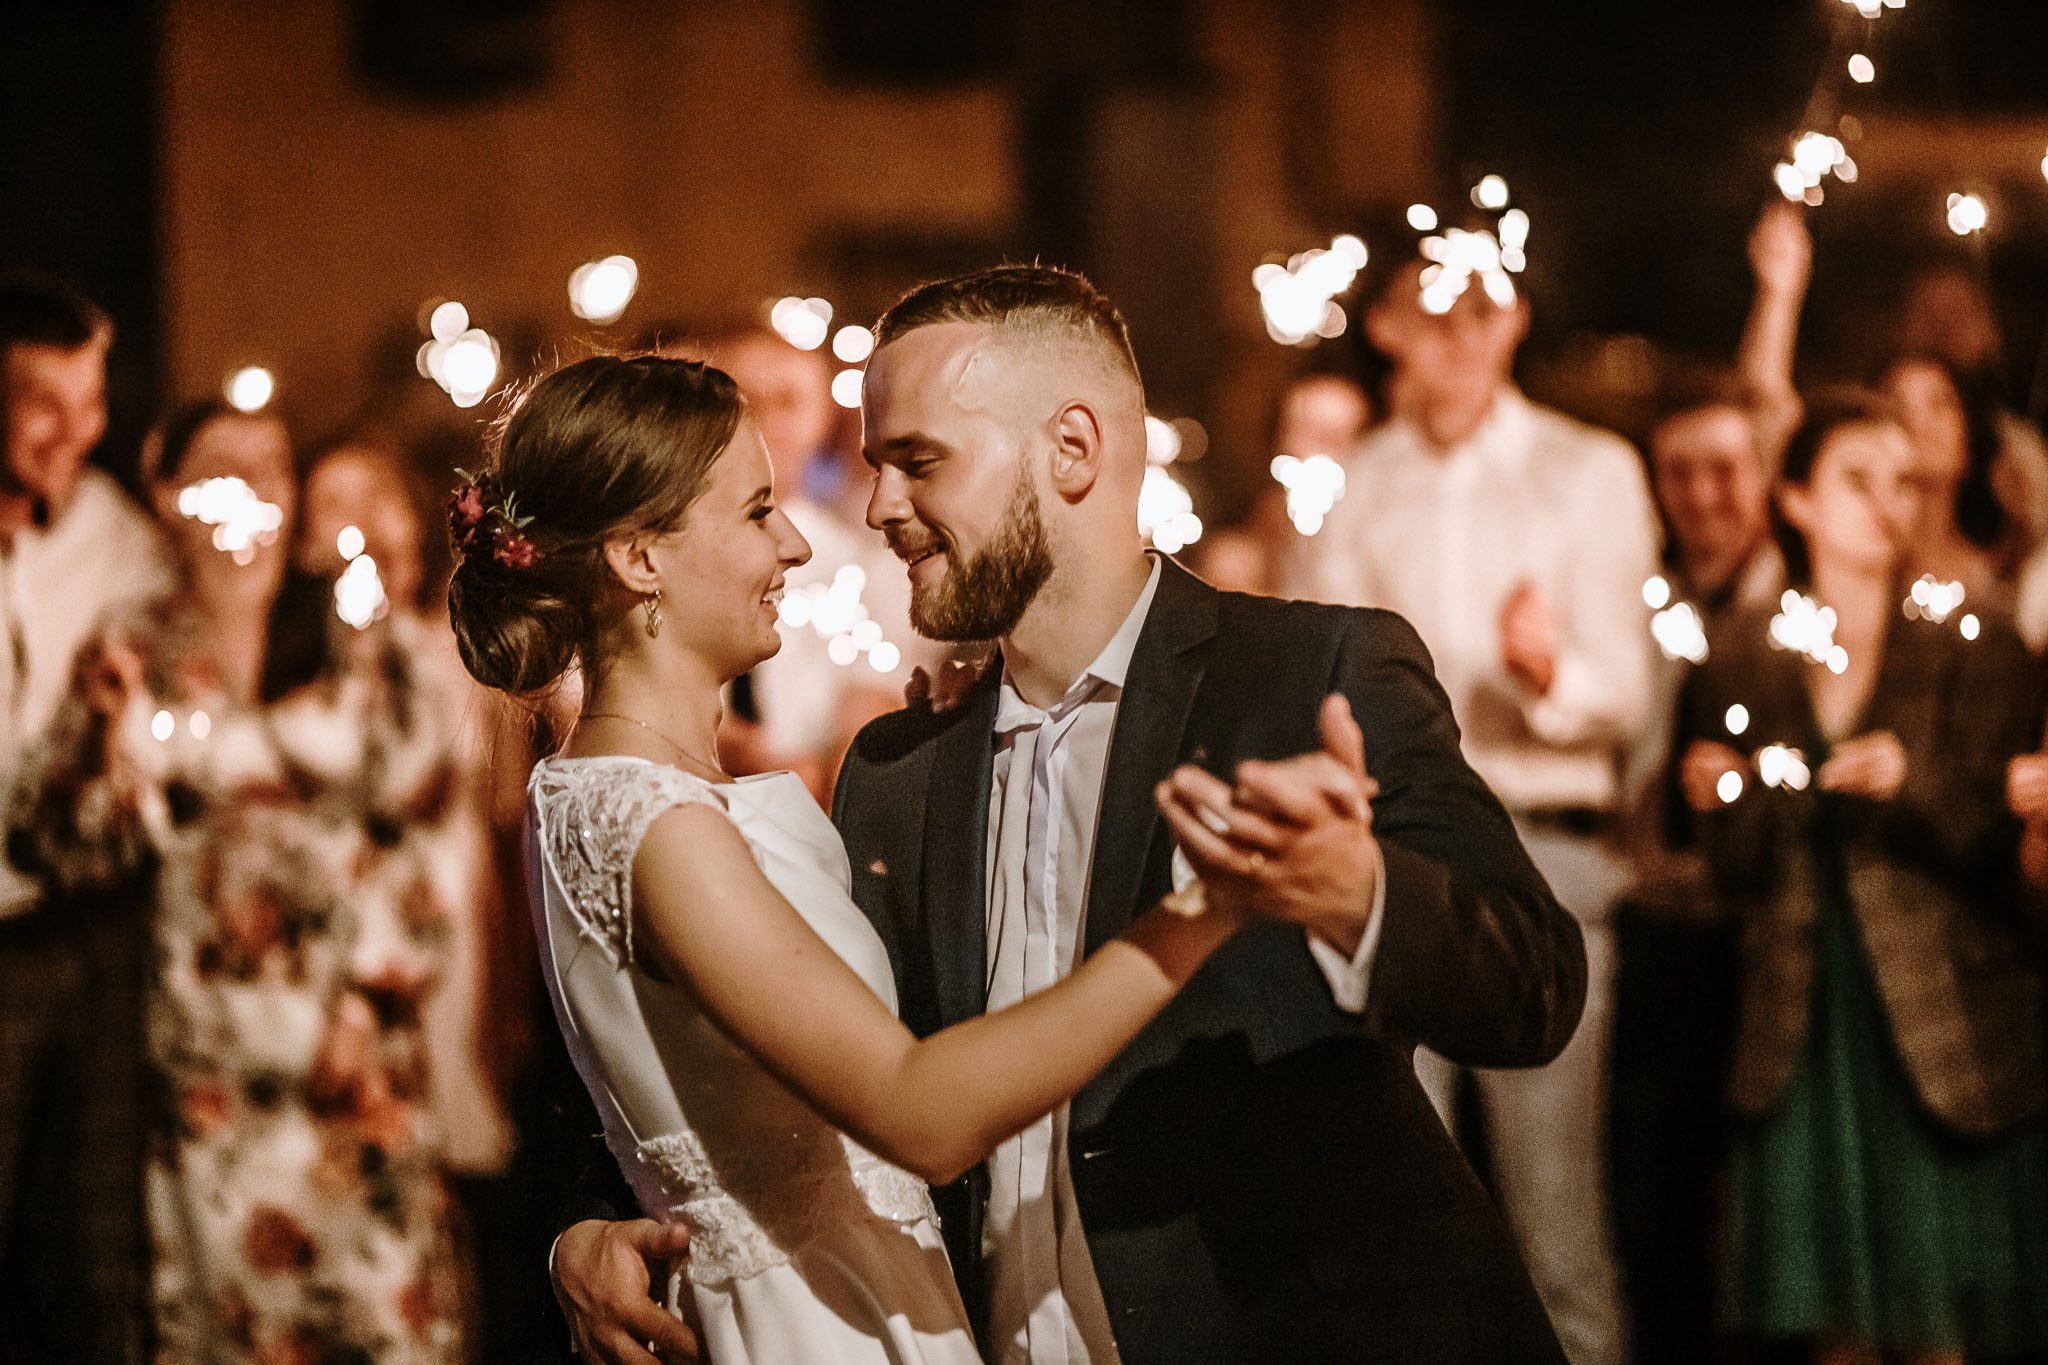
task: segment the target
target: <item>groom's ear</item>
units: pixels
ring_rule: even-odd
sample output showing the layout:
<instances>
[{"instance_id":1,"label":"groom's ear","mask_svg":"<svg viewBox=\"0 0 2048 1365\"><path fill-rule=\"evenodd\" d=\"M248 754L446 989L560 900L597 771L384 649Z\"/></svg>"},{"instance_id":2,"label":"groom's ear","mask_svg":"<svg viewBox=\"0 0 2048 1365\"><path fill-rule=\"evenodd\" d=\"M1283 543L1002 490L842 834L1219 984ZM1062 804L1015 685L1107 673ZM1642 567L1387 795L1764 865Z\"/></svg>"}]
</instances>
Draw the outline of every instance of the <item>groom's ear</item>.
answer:
<instances>
[{"instance_id":1,"label":"groom's ear","mask_svg":"<svg viewBox=\"0 0 2048 1365\"><path fill-rule=\"evenodd\" d=\"M659 537L649 532L608 539L603 548L604 559L615 580L631 593L644 596L659 588L659 573L653 559L653 549Z\"/></svg>"},{"instance_id":2,"label":"groom's ear","mask_svg":"<svg viewBox=\"0 0 2048 1365\"><path fill-rule=\"evenodd\" d=\"M1053 487L1063 498L1077 499L1086 493L1101 475L1105 450L1104 429L1100 414L1087 401L1076 400L1066 403L1055 415L1052 426L1053 448L1050 474Z\"/></svg>"}]
</instances>

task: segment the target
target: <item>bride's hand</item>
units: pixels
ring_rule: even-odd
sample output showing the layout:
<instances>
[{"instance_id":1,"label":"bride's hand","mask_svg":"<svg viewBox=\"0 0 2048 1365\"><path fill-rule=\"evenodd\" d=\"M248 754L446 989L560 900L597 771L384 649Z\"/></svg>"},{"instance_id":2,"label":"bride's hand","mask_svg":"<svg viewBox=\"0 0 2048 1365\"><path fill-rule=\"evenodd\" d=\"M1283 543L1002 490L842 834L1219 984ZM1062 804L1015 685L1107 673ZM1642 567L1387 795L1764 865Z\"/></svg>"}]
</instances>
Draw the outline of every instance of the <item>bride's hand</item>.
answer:
<instances>
[{"instance_id":1,"label":"bride's hand","mask_svg":"<svg viewBox=\"0 0 2048 1365\"><path fill-rule=\"evenodd\" d=\"M1240 925L1251 916L1258 887L1256 875L1267 857L1277 855L1285 846L1288 835L1263 816L1235 805L1226 798L1219 804L1210 803L1171 776L1155 788L1155 801L1173 831L1177 844L1197 874L1194 880L1162 901L1163 908L1185 917L1204 915Z\"/></svg>"}]
</instances>

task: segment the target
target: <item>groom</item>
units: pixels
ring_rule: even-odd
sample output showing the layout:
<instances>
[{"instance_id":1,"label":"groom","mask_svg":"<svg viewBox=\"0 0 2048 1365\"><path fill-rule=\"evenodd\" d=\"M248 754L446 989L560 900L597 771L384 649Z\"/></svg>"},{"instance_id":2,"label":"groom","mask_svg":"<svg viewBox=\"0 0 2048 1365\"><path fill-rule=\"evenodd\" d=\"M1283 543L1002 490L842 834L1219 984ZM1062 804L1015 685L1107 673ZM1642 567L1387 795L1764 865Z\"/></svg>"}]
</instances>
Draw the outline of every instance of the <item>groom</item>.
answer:
<instances>
[{"instance_id":1,"label":"groom","mask_svg":"<svg viewBox=\"0 0 2048 1365\"><path fill-rule=\"evenodd\" d=\"M1153 797L1167 777L1214 808L1217 837L1181 851L1204 877L1250 895L1264 918L1223 949L1140 1038L1069 1106L1026 1129L960 1182L935 1192L957 1277L991 1362L1556 1361L1563 1358L1504 1227L1413 1077L1416 1042L1470 1066L1540 1065L1567 1043L1581 1007L1586 969L1578 931L1527 860L1501 807L1463 761L1449 710L1414 631L1392 614L1221 594L1141 545L1134 515L1145 466L1143 389L1120 314L1085 278L1052 267L993 268L918 288L882 317L864 391L866 454L878 473L868 518L909 566L916 628L939 639L1000 641L1000 662L952 708L915 707L869 725L844 762L835 803L859 901L889 947L905 1021L921 1036L1044 988L1176 882L1175 851ZM646 1336L644 1265L671 1238L644 1222L578 1222L557 1245L555 1280L585 1347ZM1343 797L1345 769L1378 793L1369 810Z\"/></svg>"}]
</instances>

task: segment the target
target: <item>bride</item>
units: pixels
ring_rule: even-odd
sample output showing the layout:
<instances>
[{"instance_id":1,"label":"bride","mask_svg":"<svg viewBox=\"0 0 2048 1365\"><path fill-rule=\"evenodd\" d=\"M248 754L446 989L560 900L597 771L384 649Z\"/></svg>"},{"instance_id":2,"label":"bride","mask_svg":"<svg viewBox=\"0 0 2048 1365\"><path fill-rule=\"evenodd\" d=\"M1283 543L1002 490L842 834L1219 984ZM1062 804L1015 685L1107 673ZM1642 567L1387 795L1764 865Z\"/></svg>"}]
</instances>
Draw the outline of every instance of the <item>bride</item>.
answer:
<instances>
[{"instance_id":1,"label":"bride","mask_svg":"<svg viewBox=\"0 0 2048 1365\"><path fill-rule=\"evenodd\" d=\"M568 1045L644 1214L689 1228L688 1265L670 1278L668 1308L695 1323L711 1362L964 1362L978 1359L925 1186L950 1181L1075 1092L1137 1035L1242 920L1240 909L1203 905L1199 885L1146 913L1058 984L1016 1005L918 1040L896 1017L893 978L883 944L848 895L848 858L833 826L793 774L727 777L715 751L721 685L777 652L777 600L785 572L809 559L809 546L775 505L767 449L729 377L685 360L596 357L542 379L506 419L490 471L459 486L449 511L460 557L449 602L465 665L482 683L522 697L552 687L573 665L584 673L584 709L566 745L537 764L529 781L528 860L544 977ZM1198 826L1199 813L1166 795L1161 810L1181 835Z\"/></svg>"}]
</instances>

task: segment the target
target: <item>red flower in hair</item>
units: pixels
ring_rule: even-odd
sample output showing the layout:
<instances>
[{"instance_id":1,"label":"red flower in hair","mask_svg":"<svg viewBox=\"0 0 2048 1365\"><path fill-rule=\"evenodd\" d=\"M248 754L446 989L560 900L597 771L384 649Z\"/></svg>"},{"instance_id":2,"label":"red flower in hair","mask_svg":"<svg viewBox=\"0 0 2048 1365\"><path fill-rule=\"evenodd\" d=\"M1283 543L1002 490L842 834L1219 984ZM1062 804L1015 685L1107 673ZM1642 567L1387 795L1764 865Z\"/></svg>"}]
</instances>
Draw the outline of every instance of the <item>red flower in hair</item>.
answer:
<instances>
[{"instance_id":1,"label":"red flower in hair","mask_svg":"<svg viewBox=\"0 0 2048 1365\"><path fill-rule=\"evenodd\" d=\"M495 540L493 556L501 565L512 570L524 570L530 568L537 558L537 551L532 542L519 531L512 529L501 529Z\"/></svg>"},{"instance_id":2,"label":"red flower in hair","mask_svg":"<svg viewBox=\"0 0 2048 1365\"><path fill-rule=\"evenodd\" d=\"M490 474L474 474L458 468L460 482L449 498L448 511L452 539L458 552L466 555L486 548L497 563L510 570L530 569L540 554L537 548L522 530L533 518L519 513L515 495L504 492Z\"/></svg>"},{"instance_id":3,"label":"red flower in hair","mask_svg":"<svg viewBox=\"0 0 2048 1365\"><path fill-rule=\"evenodd\" d=\"M452 537L458 549L465 551L469 549L488 512L480 484L466 483L452 493L448 503L448 515Z\"/></svg>"}]
</instances>

